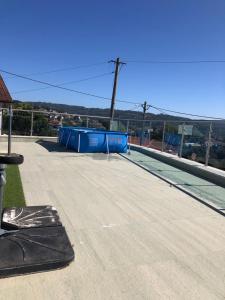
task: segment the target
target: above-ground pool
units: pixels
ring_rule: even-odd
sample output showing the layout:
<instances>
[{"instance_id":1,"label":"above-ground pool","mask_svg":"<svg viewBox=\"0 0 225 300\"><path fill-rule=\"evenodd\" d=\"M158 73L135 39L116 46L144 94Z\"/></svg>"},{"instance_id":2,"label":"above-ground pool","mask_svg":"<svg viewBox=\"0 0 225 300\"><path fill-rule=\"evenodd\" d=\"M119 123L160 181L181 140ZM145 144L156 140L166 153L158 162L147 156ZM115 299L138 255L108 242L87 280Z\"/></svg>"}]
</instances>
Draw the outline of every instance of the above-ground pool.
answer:
<instances>
[{"instance_id":1,"label":"above-ground pool","mask_svg":"<svg viewBox=\"0 0 225 300\"><path fill-rule=\"evenodd\" d=\"M95 153L99 152L110 153L127 153L127 133L118 132L114 131L102 131L94 129L84 128L67 127L63 127L59 129L59 143L66 146L67 148L72 149L78 152L85 153Z\"/></svg>"}]
</instances>

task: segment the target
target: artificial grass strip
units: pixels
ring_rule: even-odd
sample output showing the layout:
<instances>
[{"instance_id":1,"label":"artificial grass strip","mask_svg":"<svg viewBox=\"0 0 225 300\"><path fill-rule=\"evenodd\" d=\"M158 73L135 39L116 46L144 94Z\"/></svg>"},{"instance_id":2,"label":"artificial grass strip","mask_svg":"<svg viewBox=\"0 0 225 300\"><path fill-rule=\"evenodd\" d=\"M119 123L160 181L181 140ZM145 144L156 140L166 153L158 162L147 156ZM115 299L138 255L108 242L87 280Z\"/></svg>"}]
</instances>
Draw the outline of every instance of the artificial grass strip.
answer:
<instances>
[{"instance_id":1,"label":"artificial grass strip","mask_svg":"<svg viewBox=\"0 0 225 300\"><path fill-rule=\"evenodd\" d=\"M8 165L6 169L6 178L7 182L5 187L4 194L3 207L18 207L25 206L25 199L21 180L20 175L19 167L16 165Z\"/></svg>"}]
</instances>

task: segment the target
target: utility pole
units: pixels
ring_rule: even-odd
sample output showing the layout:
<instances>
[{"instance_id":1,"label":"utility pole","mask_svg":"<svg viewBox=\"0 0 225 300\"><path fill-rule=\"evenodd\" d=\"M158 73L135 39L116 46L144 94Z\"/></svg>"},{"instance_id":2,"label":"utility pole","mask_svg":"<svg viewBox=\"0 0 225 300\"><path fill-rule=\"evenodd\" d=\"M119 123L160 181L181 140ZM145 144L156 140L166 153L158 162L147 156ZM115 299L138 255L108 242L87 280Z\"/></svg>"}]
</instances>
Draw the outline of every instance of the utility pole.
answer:
<instances>
[{"instance_id":1,"label":"utility pole","mask_svg":"<svg viewBox=\"0 0 225 300\"><path fill-rule=\"evenodd\" d=\"M111 62L115 64L114 79L113 89L112 96L110 112L110 130L112 130L113 121L114 115L115 99L116 97L117 83L118 79L119 67L121 65L125 65L125 63L121 62L119 57L115 60L117 61L113 60L109 61L111 64Z\"/></svg>"},{"instance_id":2,"label":"utility pole","mask_svg":"<svg viewBox=\"0 0 225 300\"><path fill-rule=\"evenodd\" d=\"M143 109L143 116L142 129L140 141L140 147L143 143L144 133L144 125L146 112L150 107L151 106L147 104L147 101L145 101L144 104L141 105Z\"/></svg>"}]
</instances>

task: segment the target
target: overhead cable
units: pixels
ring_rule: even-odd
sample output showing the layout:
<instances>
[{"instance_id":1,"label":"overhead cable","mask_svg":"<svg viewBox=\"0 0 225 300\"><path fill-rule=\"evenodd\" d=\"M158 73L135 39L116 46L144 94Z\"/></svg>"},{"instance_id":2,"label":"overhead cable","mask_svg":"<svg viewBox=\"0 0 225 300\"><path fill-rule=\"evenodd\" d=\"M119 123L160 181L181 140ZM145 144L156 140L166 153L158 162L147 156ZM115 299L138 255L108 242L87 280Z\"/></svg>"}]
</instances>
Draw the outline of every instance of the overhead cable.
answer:
<instances>
[{"instance_id":1,"label":"overhead cable","mask_svg":"<svg viewBox=\"0 0 225 300\"><path fill-rule=\"evenodd\" d=\"M106 97L93 94L86 92L79 91L77 90L64 87L63 87L59 85L53 84L43 81L38 80L25 76L21 75L11 72L1 69L0 68L0 72L2 72L6 74L12 75L19 78L31 81L37 83L60 89L76 93L83 95L106 100L111 101L111 98ZM139 103L126 100L122 100L116 99L117 102L126 103L137 104L141 104Z\"/></svg>"},{"instance_id":2,"label":"overhead cable","mask_svg":"<svg viewBox=\"0 0 225 300\"><path fill-rule=\"evenodd\" d=\"M211 63L225 63L225 60L192 60L170 61L165 61L149 60L151 61L145 60L126 60L126 62L131 63L151 64L194 64Z\"/></svg>"},{"instance_id":3,"label":"overhead cable","mask_svg":"<svg viewBox=\"0 0 225 300\"><path fill-rule=\"evenodd\" d=\"M93 66L104 65L102 64L107 64L106 60L105 62L93 63L94 64L81 65L72 67L62 68L55 69L47 71L31 73L29 74L24 74L24 76L31 76L42 75L54 73L68 71L70 71L83 68L88 68ZM13 75L8 78L11 78L16 77Z\"/></svg>"},{"instance_id":4,"label":"overhead cable","mask_svg":"<svg viewBox=\"0 0 225 300\"><path fill-rule=\"evenodd\" d=\"M200 115L189 113L181 112L172 110L159 107L152 105L149 106L157 110L161 111L165 111L167 112L179 114L189 116L204 118L211 119L224 120L224 118L213 117L211 116Z\"/></svg>"},{"instance_id":5,"label":"overhead cable","mask_svg":"<svg viewBox=\"0 0 225 300\"><path fill-rule=\"evenodd\" d=\"M98 75L86 78L78 80L71 81L67 82L65 82L57 84L58 86L62 86L75 83L86 81L94 79L101 77L102 77L113 74L115 72L107 72L109 73L105 73ZM12 92L12 94L25 93L34 91L38 91L48 89L52 87L46 87L42 88L31 89L16 91Z\"/></svg>"}]
</instances>

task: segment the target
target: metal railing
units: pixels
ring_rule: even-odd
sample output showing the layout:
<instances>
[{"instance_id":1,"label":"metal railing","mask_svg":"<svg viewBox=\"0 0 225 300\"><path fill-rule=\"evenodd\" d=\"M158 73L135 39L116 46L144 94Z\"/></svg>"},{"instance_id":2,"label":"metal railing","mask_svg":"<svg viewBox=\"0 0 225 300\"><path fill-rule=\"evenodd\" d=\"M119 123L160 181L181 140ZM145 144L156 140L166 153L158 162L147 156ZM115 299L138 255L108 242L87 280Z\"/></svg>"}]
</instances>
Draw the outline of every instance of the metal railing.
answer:
<instances>
[{"instance_id":1,"label":"metal railing","mask_svg":"<svg viewBox=\"0 0 225 300\"><path fill-rule=\"evenodd\" d=\"M203 163L207 166L210 165L225 170L225 121L211 120L185 120L157 120L145 121L144 132L144 140L142 141L142 145L147 147L152 148L179 156ZM130 137L131 143L141 144L141 138L140 125L137 124L134 130L130 129L131 139Z\"/></svg>"},{"instance_id":2,"label":"metal railing","mask_svg":"<svg viewBox=\"0 0 225 300\"><path fill-rule=\"evenodd\" d=\"M225 169L225 120L187 120L183 119L169 120L143 120L115 118L112 125L113 130L118 131L125 131L129 133L129 142L172 154L183 157L203 163L207 166L211 165L221 169ZM110 124L110 117L103 116L85 115L78 114L60 113L52 111L28 110L22 109L13 109L12 135L39 136L57 136L59 126L76 126L102 129L107 130ZM3 118L2 127L2 133L7 135L8 116L7 109L3 109L2 118Z\"/></svg>"}]
</instances>

